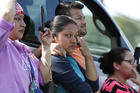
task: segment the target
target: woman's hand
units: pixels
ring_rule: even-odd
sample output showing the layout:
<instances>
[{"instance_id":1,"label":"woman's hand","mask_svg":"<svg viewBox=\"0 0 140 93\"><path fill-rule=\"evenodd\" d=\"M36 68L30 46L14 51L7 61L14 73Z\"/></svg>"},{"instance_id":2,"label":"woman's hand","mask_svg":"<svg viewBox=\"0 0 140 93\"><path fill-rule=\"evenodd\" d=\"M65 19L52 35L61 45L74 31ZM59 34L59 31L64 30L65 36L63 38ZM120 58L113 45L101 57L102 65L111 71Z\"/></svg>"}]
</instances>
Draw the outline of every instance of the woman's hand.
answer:
<instances>
[{"instance_id":1,"label":"woman's hand","mask_svg":"<svg viewBox=\"0 0 140 93\"><path fill-rule=\"evenodd\" d=\"M51 78L51 51L50 53L51 49L50 51L50 46L52 42L52 34L50 30L46 28L43 30L47 31L43 34L44 33L40 32L40 38L42 42L42 52L41 61L39 67L40 71L42 75L42 78L44 83L48 83L48 82Z\"/></svg>"},{"instance_id":2,"label":"woman's hand","mask_svg":"<svg viewBox=\"0 0 140 93\"><path fill-rule=\"evenodd\" d=\"M52 43L51 46L51 54L55 56L56 55L60 55L66 57L66 52L63 47L59 44L57 43Z\"/></svg>"},{"instance_id":3,"label":"woman's hand","mask_svg":"<svg viewBox=\"0 0 140 93\"><path fill-rule=\"evenodd\" d=\"M13 22L14 17L16 13L15 4L16 0L0 0L0 10L1 8L0 13L0 17L4 18L6 20L11 23Z\"/></svg>"},{"instance_id":4,"label":"woman's hand","mask_svg":"<svg viewBox=\"0 0 140 93\"><path fill-rule=\"evenodd\" d=\"M44 27L45 33L42 33L40 30L40 38L43 46L45 47L49 46L49 48L52 42L52 34L50 30L51 29L45 28Z\"/></svg>"},{"instance_id":5,"label":"woman's hand","mask_svg":"<svg viewBox=\"0 0 140 93\"><path fill-rule=\"evenodd\" d=\"M87 42L82 38L78 37L76 37L77 39L77 43L78 43L83 56L85 56L85 57L90 55L91 54L87 46Z\"/></svg>"},{"instance_id":6,"label":"woman's hand","mask_svg":"<svg viewBox=\"0 0 140 93\"><path fill-rule=\"evenodd\" d=\"M85 58L85 60L86 70L85 75L88 80L95 81L98 79L98 75L96 69L92 56L88 47L87 46L87 42L82 38L76 37L77 39L77 43L79 43L79 46L82 54Z\"/></svg>"},{"instance_id":7,"label":"woman's hand","mask_svg":"<svg viewBox=\"0 0 140 93\"><path fill-rule=\"evenodd\" d=\"M134 75L132 79L131 77L131 81L139 86L140 86L140 75L137 71L136 69L137 68L133 69Z\"/></svg>"}]
</instances>

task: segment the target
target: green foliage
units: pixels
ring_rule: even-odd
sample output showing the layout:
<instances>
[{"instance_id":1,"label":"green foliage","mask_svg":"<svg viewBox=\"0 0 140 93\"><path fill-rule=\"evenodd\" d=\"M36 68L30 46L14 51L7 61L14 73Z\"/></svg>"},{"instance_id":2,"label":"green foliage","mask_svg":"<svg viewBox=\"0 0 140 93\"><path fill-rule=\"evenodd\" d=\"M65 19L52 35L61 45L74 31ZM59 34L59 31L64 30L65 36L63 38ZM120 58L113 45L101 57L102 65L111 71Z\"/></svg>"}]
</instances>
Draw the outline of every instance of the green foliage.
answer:
<instances>
[{"instance_id":1,"label":"green foliage","mask_svg":"<svg viewBox=\"0 0 140 93\"><path fill-rule=\"evenodd\" d=\"M120 27L124 33L125 34L132 45L134 49L136 47L139 42L140 44L139 40L140 42L140 37L139 39L140 35L140 21L129 18L125 16L119 15L121 16L115 16L114 19L115 19L117 23Z\"/></svg>"},{"instance_id":2,"label":"green foliage","mask_svg":"<svg viewBox=\"0 0 140 93\"><path fill-rule=\"evenodd\" d=\"M129 18L125 16L119 15L121 16L115 16L114 18L117 23L124 33L132 45L134 49L138 44L139 42L140 44L140 21ZM87 26L87 32L88 32L85 38L85 40L89 43L88 46L93 49L100 49L101 51L100 47L101 49L101 46L105 46L102 49L110 48L110 39L104 35L99 32L98 31L93 23L92 19L91 21L92 17L90 16L86 16Z\"/></svg>"},{"instance_id":3,"label":"green foliage","mask_svg":"<svg viewBox=\"0 0 140 93\"><path fill-rule=\"evenodd\" d=\"M93 54L99 55L108 50L108 48L109 50L111 46L110 43L110 39L106 36L102 34L98 31L93 23L92 19L91 21L92 17L93 16L86 16L87 26L87 32L88 32L86 36L85 35L85 39L88 43L88 46ZM140 28L140 21L135 20L122 15L120 16L115 16L114 18L119 26L122 30L132 45L134 49L137 46L140 40L140 30L139 32Z\"/></svg>"}]
</instances>

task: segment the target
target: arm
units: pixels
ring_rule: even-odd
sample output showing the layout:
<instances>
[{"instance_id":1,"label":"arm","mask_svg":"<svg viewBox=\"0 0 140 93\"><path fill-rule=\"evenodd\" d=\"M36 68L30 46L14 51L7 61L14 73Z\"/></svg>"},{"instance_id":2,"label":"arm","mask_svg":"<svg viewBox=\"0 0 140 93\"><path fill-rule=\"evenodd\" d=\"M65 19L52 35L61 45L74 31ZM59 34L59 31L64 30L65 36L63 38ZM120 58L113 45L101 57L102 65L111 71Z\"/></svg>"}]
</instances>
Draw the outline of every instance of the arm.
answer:
<instances>
[{"instance_id":1,"label":"arm","mask_svg":"<svg viewBox=\"0 0 140 93\"><path fill-rule=\"evenodd\" d=\"M82 53L85 58L85 63L86 67L85 76L88 80L92 81L98 81L98 76L94 62L91 54L88 48L86 43L83 39L77 38L78 42L80 45L80 49ZM97 83L99 82L95 82Z\"/></svg>"},{"instance_id":2,"label":"arm","mask_svg":"<svg viewBox=\"0 0 140 93\"><path fill-rule=\"evenodd\" d=\"M136 84L139 88L138 93L140 93L140 76L136 69L136 68L133 69L134 75L134 76L135 77L131 78L132 82Z\"/></svg>"},{"instance_id":3,"label":"arm","mask_svg":"<svg viewBox=\"0 0 140 93\"><path fill-rule=\"evenodd\" d=\"M51 56L50 47L52 40L52 35L49 29L48 31L45 32L47 33L42 34L44 33L40 32L40 38L42 42L42 52L41 61L39 67L42 77L44 83L47 83L51 78Z\"/></svg>"},{"instance_id":4,"label":"arm","mask_svg":"<svg viewBox=\"0 0 140 93\"><path fill-rule=\"evenodd\" d=\"M63 49L64 48L57 43L51 43L51 54L54 55L60 55L66 57L66 51ZM42 49L41 45L40 47L32 51L34 55L38 58L40 58L42 54L41 55Z\"/></svg>"},{"instance_id":5,"label":"arm","mask_svg":"<svg viewBox=\"0 0 140 93\"><path fill-rule=\"evenodd\" d=\"M5 1L1 0L0 3L0 9L1 9L0 13L0 17L4 18L6 20L10 23L12 23L14 18L14 16L16 12L14 11L16 11L15 8L15 4L16 0L3 0Z\"/></svg>"},{"instance_id":6,"label":"arm","mask_svg":"<svg viewBox=\"0 0 140 93\"><path fill-rule=\"evenodd\" d=\"M40 58L42 54L41 55L42 51L42 46L40 46L40 47L32 51L34 55L38 58Z\"/></svg>"},{"instance_id":7,"label":"arm","mask_svg":"<svg viewBox=\"0 0 140 93\"><path fill-rule=\"evenodd\" d=\"M56 56L58 57L53 56L52 59L52 67L53 79L55 82L56 83L61 84L65 89L71 93L91 93L92 91L91 86L86 82L81 79L75 72L70 64L65 58L61 56Z\"/></svg>"},{"instance_id":8,"label":"arm","mask_svg":"<svg viewBox=\"0 0 140 93\"><path fill-rule=\"evenodd\" d=\"M62 46L57 43L51 43L51 54L54 55L60 55L66 57L66 52Z\"/></svg>"},{"instance_id":9,"label":"arm","mask_svg":"<svg viewBox=\"0 0 140 93\"><path fill-rule=\"evenodd\" d=\"M91 55L88 55L86 56L85 57L86 70L86 74L85 72L87 78L90 80L95 81L99 78L98 77L95 65L93 59Z\"/></svg>"},{"instance_id":10,"label":"arm","mask_svg":"<svg viewBox=\"0 0 140 93\"><path fill-rule=\"evenodd\" d=\"M85 75L85 70L78 64L81 71L84 75L87 83L90 84L90 85L92 89L93 93L98 93L99 85L99 77L97 80L93 81L89 80Z\"/></svg>"},{"instance_id":11,"label":"arm","mask_svg":"<svg viewBox=\"0 0 140 93\"><path fill-rule=\"evenodd\" d=\"M15 13L15 0L4 0L6 1L1 0L0 3L0 10L1 8L0 15L0 49L2 49L7 41L9 33L11 32L14 27L14 25L9 23L13 22L14 17Z\"/></svg>"},{"instance_id":12,"label":"arm","mask_svg":"<svg viewBox=\"0 0 140 93\"><path fill-rule=\"evenodd\" d=\"M95 81L99 78L98 77L95 65L91 54L87 46L85 41L83 39L77 38L79 43L80 43L80 49L82 53L85 58L86 72L85 71L86 77L90 80Z\"/></svg>"}]
</instances>

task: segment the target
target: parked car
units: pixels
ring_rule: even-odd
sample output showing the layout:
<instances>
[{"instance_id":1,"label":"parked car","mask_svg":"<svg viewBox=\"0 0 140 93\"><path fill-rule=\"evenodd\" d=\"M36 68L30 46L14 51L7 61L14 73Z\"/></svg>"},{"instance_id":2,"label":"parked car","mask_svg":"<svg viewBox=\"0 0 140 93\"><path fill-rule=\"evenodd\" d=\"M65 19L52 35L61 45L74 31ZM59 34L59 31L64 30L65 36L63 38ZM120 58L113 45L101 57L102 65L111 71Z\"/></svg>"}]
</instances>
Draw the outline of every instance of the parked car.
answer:
<instances>
[{"instance_id":1,"label":"parked car","mask_svg":"<svg viewBox=\"0 0 140 93\"><path fill-rule=\"evenodd\" d=\"M85 39L88 43L88 46L90 50L95 61L96 66L99 76L100 84L99 82L100 86L101 87L103 83L107 76L104 74L102 72L99 67L98 59L103 53L107 52L111 49L117 47L125 47L129 49L130 49L131 52L134 53L134 50L132 46L121 29L119 27L114 20L108 13L104 7L99 1L95 0L77 0L80 2L84 4L92 14L92 16L86 16L87 24L87 30L88 34L86 35ZM44 20L46 21L51 20L54 16L56 6L61 2L68 1L77 1L75 0L16 0L20 3L24 10L25 14L25 21L27 25L25 33L23 38L21 41L30 46L33 47L38 48L36 47L40 46L39 33L38 28L40 25L41 24L40 19L40 6L41 4L44 8L44 12L45 16ZM136 59L139 59L140 51L137 50L137 53L135 53L135 57L137 56L138 58ZM133 84L132 85L133 87L137 89L137 86Z\"/></svg>"}]
</instances>

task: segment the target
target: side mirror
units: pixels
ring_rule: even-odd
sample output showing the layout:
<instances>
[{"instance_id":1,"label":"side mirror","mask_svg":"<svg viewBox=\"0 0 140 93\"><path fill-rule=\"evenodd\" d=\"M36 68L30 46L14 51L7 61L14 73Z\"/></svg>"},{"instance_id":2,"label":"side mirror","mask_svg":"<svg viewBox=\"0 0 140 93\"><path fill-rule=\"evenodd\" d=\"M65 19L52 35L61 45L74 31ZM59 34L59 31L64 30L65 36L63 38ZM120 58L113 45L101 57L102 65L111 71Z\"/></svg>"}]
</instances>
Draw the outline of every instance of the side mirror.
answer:
<instances>
[{"instance_id":1,"label":"side mirror","mask_svg":"<svg viewBox=\"0 0 140 93\"><path fill-rule=\"evenodd\" d=\"M140 74L140 61L139 63L140 59L139 61L140 57L140 47L136 47L135 50L134 57L137 61L137 70Z\"/></svg>"}]
</instances>

